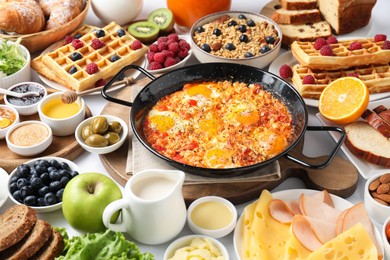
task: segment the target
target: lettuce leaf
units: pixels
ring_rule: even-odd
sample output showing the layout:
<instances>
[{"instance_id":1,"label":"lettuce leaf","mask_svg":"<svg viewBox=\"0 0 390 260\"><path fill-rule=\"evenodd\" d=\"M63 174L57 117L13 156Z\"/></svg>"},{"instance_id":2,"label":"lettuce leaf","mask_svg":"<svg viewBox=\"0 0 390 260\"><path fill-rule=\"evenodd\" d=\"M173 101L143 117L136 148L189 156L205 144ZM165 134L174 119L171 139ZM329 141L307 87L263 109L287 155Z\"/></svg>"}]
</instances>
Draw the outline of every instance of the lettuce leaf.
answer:
<instances>
[{"instance_id":1,"label":"lettuce leaf","mask_svg":"<svg viewBox=\"0 0 390 260\"><path fill-rule=\"evenodd\" d=\"M62 255L55 259L62 260L88 260L92 259L97 260L105 260L109 259L116 260L153 260L155 259L153 255L149 253L144 253L142 254L136 244L127 240L121 232L115 232L107 230L103 233L88 233L81 236L75 236L69 239L65 229L59 228L55 228L64 236L65 248Z\"/></svg>"},{"instance_id":2,"label":"lettuce leaf","mask_svg":"<svg viewBox=\"0 0 390 260\"><path fill-rule=\"evenodd\" d=\"M26 59L21 50L19 47L19 44L20 40L18 39L19 40L14 43L16 44L7 44L7 40L2 41L0 45L0 71L6 74L6 75L10 75L18 71L25 65L26 61Z\"/></svg>"}]
</instances>

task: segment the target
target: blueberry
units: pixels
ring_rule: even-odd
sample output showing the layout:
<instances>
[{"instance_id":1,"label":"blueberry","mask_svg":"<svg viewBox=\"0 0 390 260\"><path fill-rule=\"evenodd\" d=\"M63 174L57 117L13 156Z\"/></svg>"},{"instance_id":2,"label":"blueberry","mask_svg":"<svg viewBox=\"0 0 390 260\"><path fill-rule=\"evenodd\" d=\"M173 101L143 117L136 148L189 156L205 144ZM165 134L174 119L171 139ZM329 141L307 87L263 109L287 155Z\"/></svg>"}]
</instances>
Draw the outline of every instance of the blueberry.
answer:
<instances>
[{"instance_id":1,"label":"blueberry","mask_svg":"<svg viewBox=\"0 0 390 260\"><path fill-rule=\"evenodd\" d=\"M14 198L15 199L20 202L22 203L23 200L21 194L20 190L16 190L12 195Z\"/></svg>"},{"instance_id":2,"label":"blueberry","mask_svg":"<svg viewBox=\"0 0 390 260\"><path fill-rule=\"evenodd\" d=\"M245 30L247 30L245 25L239 25L237 28L239 31L243 33L247 31Z\"/></svg>"},{"instance_id":3,"label":"blueberry","mask_svg":"<svg viewBox=\"0 0 390 260\"><path fill-rule=\"evenodd\" d=\"M61 189L56 192L56 197L59 202L63 201L62 200L64 189L64 188Z\"/></svg>"},{"instance_id":4,"label":"blueberry","mask_svg":"<svg viewBox=\"0 0 390 260\"><path fill-rule=\"evenodd\" d=\"M57 160L53 159L49 161L50 165L55 168L58 169L62 166L60 164Z\"/></svg>"},{"instance_id":5,"label":"blueberry","mask_svg":"<svg viewBox=\"0 0 390 260\"><path fill-rule=\"evenodd\" d=\"M50 192L44 195L44 199L45 205L55 205L53 204L57 203L57 199L54 193Z\"/></svg>"},{"instance_id":6,"label":"blueberry","mask_svg":"<svg viewBox=\"0 0 390 260\"><path fill-rule=\"evenodd\" d=\"M263 54L271 50L271 49L268 45L266 45L264 46L260 49L261 54L262 53Z\"/></svg>"},{"instance_id":7,"label":"blueberry","mask_svg":"<svg viewBox=\"0 0 390 260\"><path fill-rule=\"evenodd\" d=\"M50 191L55 192L62 188L61 182L59 181L54 181L50 183L49 187Z\"/></svg>"},{"instance_id":8,"label":"blueberry","mask_svg":"<svg viewBox=\"0 0 390 260\"><path fill-rule=\"evenodd\" d=\"M63 188L64 187L65 187L68 182L70 181L68 177L62 177L60 181L60 182Z\"/></svg>"},{"instance_id":9,"label":"blueberry","mask_svg":"<svg viewBox=\"0 0 390 260\"><path fill-rule=\"evenodd\" d=\"M249 27L254 27L256 25L254 21L253 20L249 20L248 19L247 24Z\"/></svg>"},{"instance_id":10,"label":"blueberry","mask_svg":"<svg viewBox=\"0 0 390 260\"><path fill-rule=\"evenodd\" d=\"M22 164L17 167L16 173L19 178L27 178L30 174L30 166L26 164Z\"/></svg>"},{"instance_id":11,"label":"blueberry","mask_svg":"<svg viewBox=\"0 0 390 260\"><path fill-rule=\"evenodd\" d=\"M96 37L99 38L106 36L105 35L105 31L101 29L100 29L96 31Z\"/></svg>"},{"instance_id":12,"label":"blueberry","mask_svg":"<svg viewBox=\"0 0 390 260\"><path fill-rule=\"evenodd\" d=\"M249 39L247 35L246 34L242 34L242 36L241 34L239 38L240 42L244 42L247 43Z\"/></svg>"},{"instance_id":13,"label":"blueberry","mask_svg":"<svg viewBox=\"0 0 390 260\"><path fill-rule=\"evenodd\" d=\"M17 189L18 191L18 188L16 182L12 182L9 186L9 189L11 193L14 193Z\"/></svg>"},{"instance_id":14,"label":"blueberry","mask_svg":"<svg viewBox=\"0 0 390 260\"><path fill-rule=\"evenodd\" d=\"M31 187L29 186L25 186L20 189L21 197L24 198L33 194L33 191Z\"/></svg>"},{"instance_id":15,"label":"blueberry","mask_svg":"<svg viewBox=\"0 0 390 260\"><path fill-rule=\"evenodd\" d=\"M50 167L50 162L48 160L44 159L43 159L39 161L39 164L45 166L46 168Z\"/></svg>"},{"instance_id":16,"label":"blueberry","mask_svg":"<svg viewBox=\"0 0 390 260\"><path fill-rule=\"evenodd\" d=\"M78 71L76 67L74 66L73 66L68 70L69 74L73 74L77 72Z\"/></svg>"},{"instance_id":17,"label":"blueberry","mask_svg":"<svg viewBox=\"0 0 390 260\"><path fill-rule=\"evenodd\" d=\"M35 178L37 177L33 178L32 178L30 182L31 183L30 185L32 189L37 191L38 190L43 187L43 183L41 178Z\"/></svg>"},{"instance_id":18,"label":"blueberry","mask_svg":"<svg viewBox=\"0 0 390 260\"><path fill-rule=\"evenodd\" d=\"M207 52L211 52L211 48L209 44L205 43L203 45L202 43L201 49Z\"/></svg>"},{"instance_id":19,"label":"blueberry","mask_svg":"<svg viewBox=\"0 0 390 260\"><path fill-rule=\"evenodd\" d=\"M70 167L69 166L66 162L62 162L60 163L61 169L65 169L66 170L71 171Z\"/></svg>"},{"instance_id":20,"label":"blueberry","mask_svg":"<svg viewBox=\"0 0 390 260\"><path fill-rule=\"evenodd\" d=\"M230 20L232 21L229 21L228 25L229 27L232 26L236 26L237 24L238 23L234 20Z\"/></svg>"},{"instance_id":21,"label":"blueberry","mask_svg":"<svg viewBox=\"0 0 390 260\"><path fill-rule=\"evenodd\" d=\"M51 166L47 168L47 172L49 173L53 171L56 171L58 169L55 167Z\"/></svg>"},{"instance_id":22,"label":"blueberry","mask_svg":"<svg viewBox=\"0 0 390 260\"><path fill-rule=\"evenodd\" d=\"M10 183L14 183L15 182L19 179L18 176L14 175L14 176L10 178Z\"/></svg>"},{"instance_id":23,"label":"blueberry","mask_svg":"<svg viewBox=\"0 0 390 260\"><path fill-rule=\"evenodd\" d=\"M238 19L247 19L245 15L243 14L239 14L238 17Z\"/></svg>"},{"instance_id":24,"label":"blueberry","mask_svg":"<svg viewBox=\"0 0 390 260\"><path fill-rule=\"evenodd\" d=\"M120 59L120 57L118 55L114 54L114 55L110 57L110 61L113 62L114 62Z\"/></svg>"},{"instance_id":25,"label":"blueberry","mask_svg":"<svg viewBox=\"0 0 390 260\"><path fill-rule=\"evenodd\" d=\"M272 36L267 36L265 39L268 44L274 44L275 40L276 39Z\"/></svg>"},{"instance_id":26,"label":"blueberry","mask_svg":"<svg viewBox=\"0 0 390 260\"><path fill-rule=\"evenodd\" d=\"M31 196L27 196L24 200L23 203L27 205L28 206L36 206L37 204L37 200L35 196L29 195Z\"/></svg>"},{"instance_id":27,"label":"blueberry","mask_svg":"<svg viewBox=\"0 0 390 260\"><path fill-rule=\"evenodd\" d=\"M78 52L75 52L70 55L70 59L73 61L76 61L82 59L83 56Z\"/></svg>"},{"instance_id":28,"label":"blueberry","mask_svg":"<svg viewBox=\"0 0 390 260\"><path fill-rule=\"evenodd\" d=\"M37 173L41 174L45 172L47 172L47 168L46 166L42 164L39 164L35 166L34 169L35 169Z\"/></svg>"},{"instance_id":29,"label":"blueberry","mask_svg":"<svg viewBox=\"0 0 390 260\"><path fill-rule=\"evenodd\" d=\"M50 188L48 186L44 186L38 190L38 195L42 197L46 194L50 192Z\"/></svg>"},{"instance_id":30,"label":"blueberry","mask_svg":"<svg viewBox=\"0 0 390 260\"><path fill-rule=\"evenodd\" d=\"M64 170L62 169L59 171L59 176L60 174L61 178L66 177L69 179L73 178L72 177L69 171L68 170Z\"/></svg>"},{"instance_id":31,"label":"blueberry","mask_svg":"<svg viewBox=\"0 0 390 260\"><path fill-rule=\"evenodd\" d=\"M73 36L75 37L73 38L78 39L82 37L82 34L79 33Z\"/></svg>"},{"instance_id":32,"label":"blueberry","mask_svg":"<svg viewBox=\"0 0 390 260\"><path fill-rule=\"evenodd\" d=\"M49 176L51 181L59 181L61 178L60 174L58 170L54 170L54 171L49 172Z\"/></svg>"},{"instance_id":33,"label":"blueberry","mask_svg":"<svg viewBox=\"0 0 390 260\"><path fill-rule=\"evenodd\" d=\"M122 29L118 29L117 31L117 35L120 37L124 36L126 34L124 29L120 28Z\"/></svg>"},{"instance_id":34,"label":"blueberry","mask_svg":"<svg viewBox=\"0 0 390 260\"><path fill-rule=\"evenodd\" d=\"M246 58L249 58L255 56L250 52L246 52L245 55Z\"/></svg>"},{"instance_id":35,"label":"blueberry","mask_svg":"<svg viewBox=\"0 0 390 260\"><path fill-rule=\"evenodd\" d=\"M17 188L20 189L25 186L29 185L29 181L28 180L24 178L20 178L16 183L17 184Z\"/></svg>"},{"instance_id":36,"label":"blueberry","mask_svg":"<svg viewBox=\"0 0 390 260\"><path fill-rule=\"evenodd\" d=\"M37 200L37 205L42 206L46 206L45 201L43 197L39 197Z\"/></svg>"},{"instance_id":37,"label":"blueberry","mask_svg":"<svg viewBox=\"0 0 390 260\"><path fill-rule=\"evenodd\" d=\"M213 30L213 34L217 36L220 36L222 33L220 29L217 28Z\"/></svg>"},{"instance_id":38,"label":"blueberry","mask_svg":"<svg viewBox=\"0 0 390 260\"><path fill-rule=\"evenodd\" d=\"M41 175L40 177L44 185L49 185L51 181L50 178L49 173L46 172L42 174Z\"/></svg>"},{"instance_id":39,"label":"blueberry","mask_svg":"<svg viewBox=\"0 0 390 260\"><path fill-rule=\"evenodd\" d=\"M198 26L196 29L197 32L200 33L204 32L205 31L203 27L202 26Z\"/></svg>"},{"instance_id":40,"label":"blueberry","mask_svg":"<svg viewBox=\"0 0 390 260\"><path fill-rule=\"evenodd\" d=\"M78 175L80 174L76 171L70 171L71 178L73 178Z\"/></svg>"},{"instance_id":41,"label":"blueberry","mask_svg":"<svg viewBox=\"0 0 390 260\"><path fill-rule=\"evenodd\" d=\"M34 169L36 168L32 168L30 171L30 179L34 178L35 177L39 177L40 174Z\"/></svg>"},{"instance_id":42,"label":"blueberry","mask_svg":"<svg viewBox=\"0 0 390 260\"><path fill-rule=\"evenodd\" d=\"M226 43L225 49L229 50L232 51L230 50L235 50L236 48L234 44L232 43L228 43L227 45Z\"/></svg>"}]
</instances>

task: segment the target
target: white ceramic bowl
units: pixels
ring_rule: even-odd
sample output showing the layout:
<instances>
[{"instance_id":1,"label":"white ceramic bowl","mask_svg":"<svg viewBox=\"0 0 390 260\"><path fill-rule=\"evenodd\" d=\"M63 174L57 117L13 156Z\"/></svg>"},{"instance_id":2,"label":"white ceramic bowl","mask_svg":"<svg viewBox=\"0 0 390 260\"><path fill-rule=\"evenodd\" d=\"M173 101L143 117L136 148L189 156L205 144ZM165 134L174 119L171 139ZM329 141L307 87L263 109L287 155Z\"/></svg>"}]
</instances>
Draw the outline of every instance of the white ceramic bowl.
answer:
<instances>
[{"instance_id":1,"label":"white ceramic bowl","mask_svg":"<svg viewBox=\"0 0 390 260\"><path fill-rule=\"evenodd\" d=\"M9 102L9 100L10 96L6 95L5 95L4 99L5 103L6 104L13 107L18 111L20 115L31 115L37 113L38 109L38 103L42 101L45 96L47 96L47 92L46 88L42 85L38 83L34 82L22 82L9 87L11 88L7 89L11 91L18 87L25 85L32 85L37 88L40 89L39 92L40 93L44 92L43 93L43 95L40 100L30 105L20 106L22 105L16 105Z\"/></svg>"},{"instance_id":2,"label":"white ceramic bowl","mask_svg":"<svg viewBox=\"0 0 390 260\"><path fill-rule=\"evenodd\" d=\"M52 137L52 131L50 127L46 124L42 122L34 120L26 121L16 124L10 128L6 135L6 139L7 147L13 152L20 155L25 156L31 156L36 155L42 152L48 148L52 142L53 138ZM11 141L11 137L14 131L21 127L28 125L29 124L38 124L46 128L47 132L47 136L39 143L28 145L20 145L16 144ZM27 132L22 135L25 140L30 141L35 137L31 133Z\"/></svg>"},{"instance_id":3,"label":"white ceramic bowl","mask_svg":"<svg viewBox=\"0 0 390 260\"><path fill-rule=\"evenodd\" d=\"M109 23L113 21L121 25L127 24L136 18L140 13L143 7L143 0L109 0L111 1L103 0L92 0L92 8L97 17L104 22Z\"/></svg>"},{"instance_id":4,"label":"white ceramic bowl","mask_svg":"<svg viewBox=\"0 0 390 260\"><path fill-rule=\"evenodd\" d=\"M12 111L16 116L15 120L12 124L7 127L0 129L0 139L4 139L6 135L10 128L20 122L20 119L18 111L14 108L10 106L6 105L1 105L0 103L0 108L6 108Z\"/></svg>"},{"instance_id":5,"label":"white ceramic bowl","mask_svg":"<svg viewBox=\"0 0 390 260\"><path fill-rule=\"evenodd\" d=\"M222 255L224 260L229 260L229 256L228 252L226 248L221 242L216 239L212 237L201 235L189 235L187 236L181 237L173 241L167 248L164 254L164 260L167 260L174 256L175 252L179 249L186 246L189 246L192 240L196 238L200 238L203 239L207 238L208 239L218 248Z\"/></svg>"},{"instance_id":6,"label":"white ceramic bowl","mask_svg":"<svg viewBox=\"0 0 390 260\"><path fill-rule=\"evenodd\" d=\"M75 133L75 137L78 143L87 151L91 153L98 154L105 154L110 153L118 149L125 141L128 135L128 128L127 124L123 120L118 117L110 115L100 115L92 117L86 119L77 126ZM115 121L119 122L120 123L122 127L122 131L120 135L120 141L114 144L108 146L102 147L93 147L86 144L81 134L82 130L85 126L90 125L93 119L97 117L101 117L101 116L105 117L107 119L108 123Z\"/></svg>"},{"instance_id":7,"label":"white ceramic bowl","mask_svg":"<svg viewBox=\"0 0 390 260\"><path fill-rule=\"evenodd\" d=\"M76 171L80 174L80 169L76 164L69 160L63 158L57 157L41 157L26 162L23 164L26 164L32 167L36 161L44 159L48 161L52 160L56 160L60 163L66 163L72 171ZM29 206L34 209L39 213L49 212L57 210L61 208L62 206L62 202L61 202L56 203L56 204L48 206ZM16 204L22 204L22 203L15 199L11 193L11 192L9 187L13 180L13 177L16 176L17 168L15 168L11 173L9 177L10 177L8 182L8 195L12 201Z\"/></svg>"},{"instance_id":8,"label":"white ceramic bowl","mask_svg":"<svg viewBox=\"0 0 390 260\"><path fill-rule=\"evenodd\" d=\"M194 41L192 36L191 38L191 47L195 56L201 63L220 62L231 63L235 63L247 65L252 66L259 68L263 68L270 64L278 55L281 47L282 37L282 32L278 24L271 19L265 16L259 14L247 12L233 11L225 11L211 14L200 19L192 26L190 33L191 36L194 35L195 30L200 26L202 26L210 22L215 20L224 15L228 15L231 17L238 17L238 15L243 14L247 17L248 20L251 19L256 22L266 21L274 26L278 33L279 41L274 48L264 54L247 58L226 58L215 55L202 50Z\"/></svg>"},{"instance_id":9,"label":"white ceramic bowl","mask_svg":"<svg viewBox=\"0 0 390 260\"><path fill-rule=\"evenodd\" d=\"M78 112L74 115L70 117L58 119L49 117L43 113L42 109L49 100L56 99L61 99L62 92L57 92L46 96L38 105L38 112L40 120L50 126L54 136L65 136L69 135L74 134L76 129L80 122L84 121L85 115L85 103L83 98L78 98L77 102L78 102L80 108Z\"/></svg>"},{"instance_id":10,"label":"white ceramic bowl","mask_svg":"<svg viewBox=\"0 0 390 260\"><path fill-rule=\"evenodd\" d=\"M384 259L390 259L390 244L388 238L387 240L386 230L386 226L389 225L390 225L390 214L389 216L384 222L381 232L382 239L383 243L384 251Z\"/></svg>"},{"instance_id":11,"label":"white ceramic bowl","mask_svg":"<svg viewBox=\"0 0 390 260\"><path fill-rule=\"evenodd\" d=\"M215 196L206 196L198 199L192 202L188 209L187 214L187 219L189 227L194 233L210 236L215 238L219 238L227 235L233 231L236 225L237 219L237 211L234 205L229 201L221 197ZM216 229L207 229L203 227L197 225L193 218L194 217L193 213L195 209L201 205L209 202L213 203L217 203L223 206L227 206L227 210L231 212L231 221L224 226L220 228ZM206 209L200 209L197 215L200 215L201 213L207 213L197 217L205 217L204 221L218 223L222 223L221 217L225 216L225 214L218 215L214 206L214 207L210 212L206 212ZM210 204L208 207L212 207Z\"/></svg>"},{"instance_id":12,"label":"white ceramic bowl","mask_svg":"<svg viewBox=\"0 0 390 260\"><path fill-rule=\"evenodd\" d=\"M390 215L390 206L388 206L381 204L374 199L369 192L369 185L374 181L384 174L390 172L390 171L386 171L388 172L381 173L374 175L368 179L365 185L364 192L364 204L371 218L377 222L381 224L383 224L385 221Z\"/></svg>"},{"instance_id":13,"label":"white ceramic bowl","mask_svg":"<svg viewBox=\"0 0 390 260\"><path fill-rule=\"evenodd\" d=\"M26 63L25 64L20 70L13 74L0 78L0 87L6 89L18 83L31 81L31 69L30 64L31 60L31 56L28 50L23 45L19 44L19 46L26 59ZM15 44L15 43L11 41L7 41L7 44ZM0 39L0 44L2 43Z\"/></svg>"},{"instance_id":14,"label":"white ceramic bowl","mask_svg":"<svg viewBox=\"0 0 390 260\"><path fill-rule=\"evenodd\" d=\"M0 168L0 209L2 206L6 201L8 197L8 191L7 193L8 188L8 184L9 176L7 172L4 169Z\"/></svg>"}]
</instances>

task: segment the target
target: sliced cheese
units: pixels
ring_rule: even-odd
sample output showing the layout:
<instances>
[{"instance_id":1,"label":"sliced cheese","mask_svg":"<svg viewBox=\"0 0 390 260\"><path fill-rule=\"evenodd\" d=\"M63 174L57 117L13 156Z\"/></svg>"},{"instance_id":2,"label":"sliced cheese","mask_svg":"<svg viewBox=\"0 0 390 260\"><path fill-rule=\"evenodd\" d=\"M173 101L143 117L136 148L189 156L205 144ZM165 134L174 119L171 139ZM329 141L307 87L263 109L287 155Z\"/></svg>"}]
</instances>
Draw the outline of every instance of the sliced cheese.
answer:
<instances>
[{"instance_id":1,"label":"sliced cheese","mask_svg":"<svg viewBox=\"0 0 390 260\"><path fill-rule=\"evenodd\" d=\"M288 242L287 242L285 255L284 260L290 260L303 259L307 257L312 252L302 245L302 244L296 237L292 231L292 229L290 229L290 238Z\"/></svg>"}]
</instances>

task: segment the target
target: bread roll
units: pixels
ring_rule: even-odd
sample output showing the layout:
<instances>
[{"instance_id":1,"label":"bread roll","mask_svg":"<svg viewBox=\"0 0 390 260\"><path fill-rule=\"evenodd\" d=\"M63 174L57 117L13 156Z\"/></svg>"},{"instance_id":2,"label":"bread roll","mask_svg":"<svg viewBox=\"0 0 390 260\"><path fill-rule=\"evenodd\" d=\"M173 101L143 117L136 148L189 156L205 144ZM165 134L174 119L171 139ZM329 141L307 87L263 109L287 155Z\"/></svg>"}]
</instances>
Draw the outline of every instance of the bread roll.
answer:
<instances>
[{"instance_id":1,"label":"bread roll","mask_svg":"<svg viewBox=\"0 0 390 260\"><path fill-rule=\"evenodd\" d=\"M61 25L66 23L74 19L77 15L81 13L83 9L83 0L39 0L39 4L41 7L44 13L48 18L47 24L45 29L47 30L58 27Z\"/></svg>"}]
</instances>

